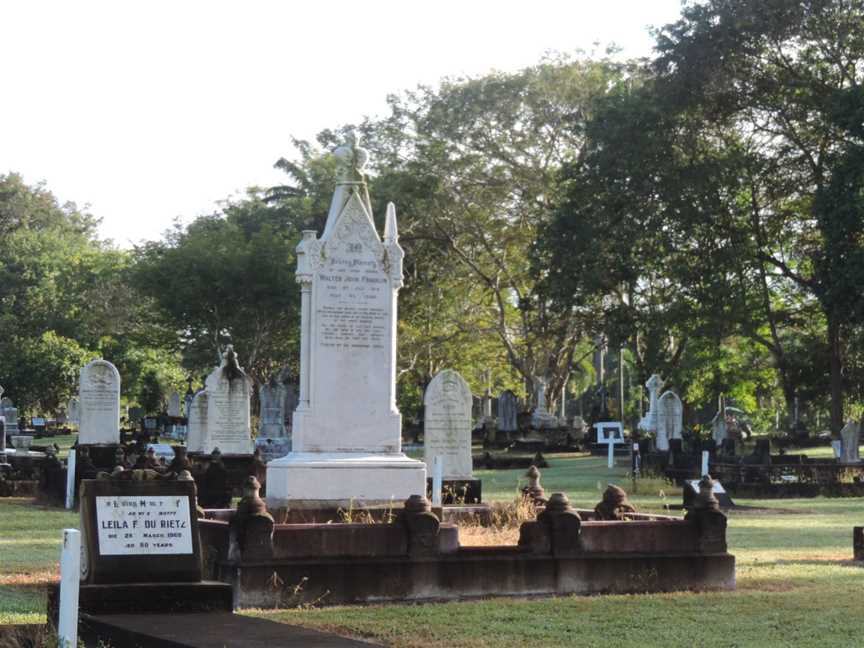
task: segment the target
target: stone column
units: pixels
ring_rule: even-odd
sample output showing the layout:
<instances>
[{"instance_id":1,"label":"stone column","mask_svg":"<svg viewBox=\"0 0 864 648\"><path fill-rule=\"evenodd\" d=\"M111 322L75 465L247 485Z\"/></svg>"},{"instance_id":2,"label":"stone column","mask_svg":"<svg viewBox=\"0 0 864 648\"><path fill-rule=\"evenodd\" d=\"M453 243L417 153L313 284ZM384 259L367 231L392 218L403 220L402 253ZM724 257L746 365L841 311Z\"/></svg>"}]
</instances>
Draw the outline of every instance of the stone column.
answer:
<instances>
[{"instance_id":1,"label":"stone column","mask_svg":"<svg viewBox=\"0 0 864 648\"><path fill-rule=\"evenodd\" d=\"M310 408L310 357L311 323L311 288L312 274L308 272L300 272L301 257L306 256L298 249L298 267L297 280L301 288L301 334L299 396L298 410L306 410ZM316 242L316 230L303 230L301 247ZM306 266L306 259L302 259L304 263Z\"/></svg>"}]
</instances>

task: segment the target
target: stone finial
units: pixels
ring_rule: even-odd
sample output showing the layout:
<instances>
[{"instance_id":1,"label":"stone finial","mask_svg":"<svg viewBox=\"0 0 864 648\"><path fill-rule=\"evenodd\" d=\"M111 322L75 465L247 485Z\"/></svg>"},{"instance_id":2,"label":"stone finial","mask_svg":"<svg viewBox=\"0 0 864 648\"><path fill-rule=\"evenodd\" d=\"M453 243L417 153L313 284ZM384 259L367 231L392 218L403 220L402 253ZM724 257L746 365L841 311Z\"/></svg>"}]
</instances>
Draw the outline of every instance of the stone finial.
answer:
<instances>
[{"instance_id":1,"label":"stone finial","mask_svg":"<svg viewBox=\"0 0 864 648\"><path fill-rule=\"evenodd\" d=\"M726 516L719 509L719 503L713 492L714 482L709 475L705 475L699 482L699 494L694 498L692 507L685 516L685 520L695 525L699 534L699 549L701 553L722 553L727 551L726 534L727 521Z\"/></svg>"},{"instance_id":2,"label":"stone finial","mask_svg":"<svg viewBox=\"0 0 864 648\"><path fill-rule=\"evenodd\" d=\"M528 485L522 488L521 492L526 499L530 499L533 504L540 506L546 503L545 493L543 488L540 483L541 474L536 465L532 465L525 474L528 479Z\"/></svg>"},{"instance_id":3,"label":"stone finial","mask_svg":"<svg viewBox=\"0 0 864 648\"><path fill-rule=\"evenodd\" d=\"M428 499L422 495L412 495L405 501L404 508L405 512L414 514L431 512L431 505Z\"/></svg>"},{"instance_id":4,"label":"stone finial","mask_svg":"<svg viewBox=\"0 0 864 648\"><path fill-rule=\"evenodd\" d=\"M565 493L558 492L551 495L546 504L545 509L538 517L538 521L552 515L556 515L573 511L573 509L568 498Z\"/></svg>"},{"instance_id":5,"label":"stone finial","mask_svg":"<svg viewBox=\"0 0 864 648\"><path fill-rule=\"evenodd\" d=\"M229 525L229 560L247 559L251 560L272 558L273 551L272 540L274 521L259 493L261 486L256 477L248 476L243 485L243 496L238 504L236 512Z\"/></svg>"},{"instance_id":6,"label":"stone finial","mask_svg":"<svg viewBox=\"0 0 864 648\"><path fill-rule=\"evenodd\" d=\"M565 493L558 492L550 496L545 508L537 517L536 522L526 522L521 525L520 530L519 546L534 553L562 555L577 553L581 551L581 518L571 505Z\"/></svg>"},{"instance_id":7,"label":"stone finial","mask_svg":"<svg viewBox=\"0 0 864 648\"><path fill-rule=\"evenodd\" d=\"M595 510L595 519L611 521L627 519L628 513L635 513L636 509L628 500L626 492L617 486L610 484L604 492L601 502L596 505Z\"/></svg>"},{"instance_id":8,"label":"stone finial","mask_svg":"<svg viewBox=\"0 0 864 648\"><path fill-rule=\"evenodd\" d=\"M431 506L425 495L411 495L404 503L404 507L397 517L398 521L405 527L407 534L408 551L410 556L424 556L437 554L439 550L439 539L440 522L438 518L431 510Z\"/></svg>"},{"instance_id":9,"label":"stone finial","mask_svg":"<svg viewBox=\"0 0 864 648\"><path fill-rule=\"evenodd\" d=\"M714 494L714 482L710 475L704 475L698 483L699 489L698 495L694 498L692 508L695 510L719 510L719 502Z\"/></svg>"},{"instance_id":10,"label":"stone finial","mask_svg":"<svg viewBox=\"0 0 864 648\"><path fill-rule=\"evenodd\" d=\"M334 150L334 155L337 161L337 181L340 183L363 182L364 178L364 170L369 158L368 151L359 146L360 140L360 135L355 131L350 131L346 137L346 142Z\"/></svg>"}]
</instances>

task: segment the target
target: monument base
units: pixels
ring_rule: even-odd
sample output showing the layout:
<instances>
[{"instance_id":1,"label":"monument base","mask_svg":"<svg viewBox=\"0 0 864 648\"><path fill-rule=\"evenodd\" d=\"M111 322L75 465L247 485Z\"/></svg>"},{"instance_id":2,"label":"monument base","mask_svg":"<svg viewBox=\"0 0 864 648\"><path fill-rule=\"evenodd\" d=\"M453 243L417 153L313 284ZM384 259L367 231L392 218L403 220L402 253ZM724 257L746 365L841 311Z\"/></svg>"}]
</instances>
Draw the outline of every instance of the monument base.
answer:
<instances>
[{"instance_id":1,"label":"monument base","mask_svg":"<svg viewBox=\"0 0 864 648\"><path fill-rule=\"evenodd\" d=\"M426 467L423 462L409 458L402 453L383 454L363 453L325 453L294 452L267 464L267 504L269 508L316 509L393 505L400 507L410 495L423 495L426 490Z\"/></svg>"},{"instance_id":2,"label":"monument base","mask_svg":"<svg viewBox=\"0 0 864 648\"><path fill-rule=\"evenodd\" d=\"M292 442L291 437L268 437L258 436L255 441L255 445L256 449L261 451L262 457L265 461L271 461L283 457L291 452Z\"/></svg>"}]
</instances>

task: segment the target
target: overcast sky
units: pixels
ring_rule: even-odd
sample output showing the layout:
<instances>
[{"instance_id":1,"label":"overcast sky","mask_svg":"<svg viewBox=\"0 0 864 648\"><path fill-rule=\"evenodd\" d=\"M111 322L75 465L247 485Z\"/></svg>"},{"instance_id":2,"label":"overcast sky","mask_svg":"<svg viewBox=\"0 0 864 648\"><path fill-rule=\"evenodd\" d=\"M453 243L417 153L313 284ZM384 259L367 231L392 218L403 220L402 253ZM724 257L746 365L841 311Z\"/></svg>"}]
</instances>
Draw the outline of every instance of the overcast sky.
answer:
<instances>
[{"instance_id":1,"label":"overcast sky","mask_svg":"<svg viewBox=\"0 0 864 648\"><path fill-rule=\"evenodd\" d=\"M545 52L585 50L615 42L627 57L649 55L653 44L646 27L674 21L680 10L680 0L386 1L233 2L176 0L81 2L75 1L3 0L0 4L0 59L3 68L0 100L0 173L19 171L28 183L44 181L61 201L74 201L102 219L101 234L125 248L140 240L158 238L177 216L185 222L215 209L215 202L252 185L268 186L285 180L271 165L281 156L292 156L290 137L311 138L321 129L386 113L385 95L450 76L477 75L492 70L515 70L538 62Z\"/></svg>"}]
</instances>

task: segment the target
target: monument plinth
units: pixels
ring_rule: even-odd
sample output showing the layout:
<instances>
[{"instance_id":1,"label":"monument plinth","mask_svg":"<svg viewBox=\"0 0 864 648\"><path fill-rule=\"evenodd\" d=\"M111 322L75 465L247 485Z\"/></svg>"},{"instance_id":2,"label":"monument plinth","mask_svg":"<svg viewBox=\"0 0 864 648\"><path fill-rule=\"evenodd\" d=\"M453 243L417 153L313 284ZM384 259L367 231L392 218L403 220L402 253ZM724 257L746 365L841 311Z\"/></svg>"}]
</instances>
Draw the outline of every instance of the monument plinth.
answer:
<instances>
[{"instance_id":1,"label":"monument plinth","mask_svg":"<svg viewBox=\"0 0 864 648\"><path fill-rule=\"evenodd\" d=\"M267 500L270 507L324 508L397 503L425 492L426 465L401 453L401 416L395 404L397 294L402 285L402 250L399 246L394 206L388 204L383 242L376 231L363 172L367 154L352 141L335 151L339 165L339 177L323 234L319 239L314 231L305 231L297 250L297 280L301 288L301 343L299 403L294 413L292 452L267 464Z\"/></svg>"}]
</instances>

